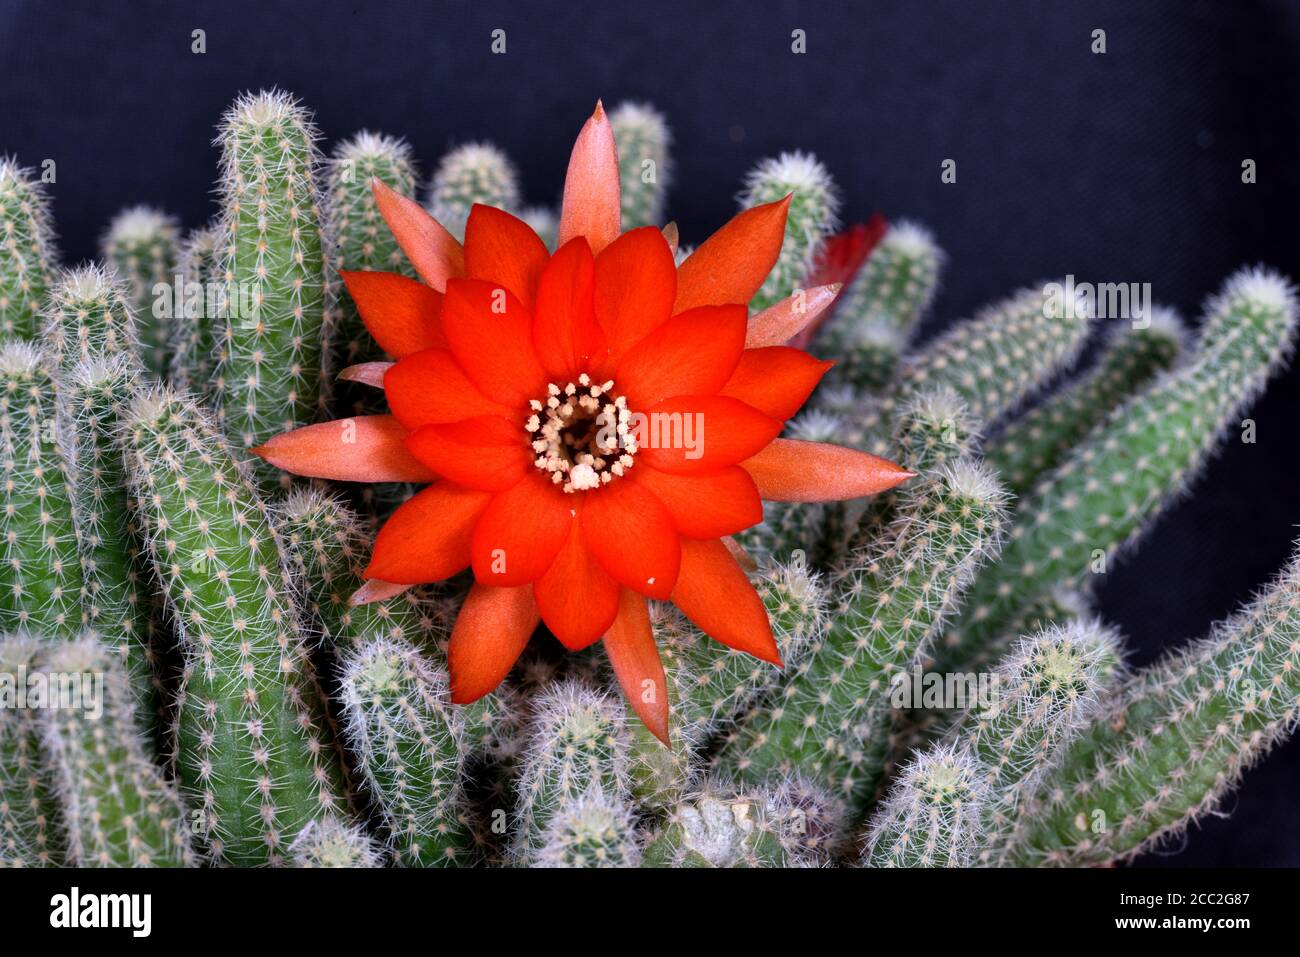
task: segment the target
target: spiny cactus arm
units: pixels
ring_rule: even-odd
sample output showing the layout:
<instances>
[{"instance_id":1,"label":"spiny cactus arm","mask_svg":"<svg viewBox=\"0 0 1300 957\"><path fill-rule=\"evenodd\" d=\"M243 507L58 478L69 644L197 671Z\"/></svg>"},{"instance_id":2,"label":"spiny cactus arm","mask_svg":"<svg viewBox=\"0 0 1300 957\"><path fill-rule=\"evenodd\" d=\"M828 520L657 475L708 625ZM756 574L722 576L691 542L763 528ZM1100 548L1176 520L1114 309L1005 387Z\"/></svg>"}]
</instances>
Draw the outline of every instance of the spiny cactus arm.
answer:
<instances>
[{"instance_id":1,"label":"spiny cactus arm","mask_svg":"<svg viewBox=\"0 0 1300 957\"><path fill-rule=\"evenodd\" d=\"M788 856L775 829L762 812L765 806L750 793L724 785L706 785L701 793L683 801L674 808L666 821L647 843L642 860L642 866L654 868L774 868L787 866Z\"/></svg>"},{"instance_id":2,"label":"spiny cactus arm","mask_svg":"<svg viewBox=\"0 0 1300 957\"><path fill-rule=\"evenodd\" d=\"M153 576L135 506L126 490L123 454L119 441L119 417L139 387L143 371L135 357L120 353L110 359L90 360L76 365L68 379L69 418L73 428L78 466L75 476L74 518L81 543L81 559L86 585L89 626L101 641L124 661L136 710L144 716L156 712L161 684L152 631L150 582Z\"/></svg>"},{"instance_id":3,"label":"spiny cactus arm","mask_svg":"<svg viewBox=\"0 0 1300 957\"><path fill-rule=\"evenodd\" d=\"M985 810L988 799L987 770L966 748L940 744L918 755L903 771L873 821L862 860L864 867L968 867L974 864L985 833Z\"/></svg>"},{"instance_id":4,"label":"spiny cactus arm","mask_svg":"<svg viewBox=\"0 0 1300 957\"><path fill-rule=\"evenodd\" d=\"M787 196L791 197L787 212L784 239L777 260L750 304L752 311L761 311L789 296L804 284L821 245L837 226L840 201L838 190L829 172L813 154L794 152L763 160L750 171L738 200L742 209L779 201Z\"/></svg>"},{"instance_id":5,"label":"spiny cactus arm","mask_svg":"<svg viewBox=\"0 0 1300 957\"><path fill-rule=\"evenodd\" d=\"M1200 640L1136 674L1068 750L1057 768L1042 782L1011 863L1077 865L1126 859L1159 845L1220 804L1247 769L1293 731L1300 708L1300 556L1293 556L1284 571L1253 601Z\"/></svg>"},{"instance_id":6,"label":"spiny cactus arm","mask_svg":"<svg viewBox=\"0 0 1300 957\"><path fill-rule=\"evenodd\" d=\"M354 605L353 599L367 584L362 575L368 562L372 539L359 517L334 496L314 488L293 489L278 507L280 530L292 564L298 569L297 581L305 592L305 605L313 611L324 630L324 637L337 646L348 646L360 640L383 636L433 648L446 641L450 631L441 608L413 588L389 598Z\"/></svg>"},{"instance_id":7,"label":"spiny cactus arm","mask_svg":"<svg viewBox=\"0 0 1300 957\"><path fill-rule=\"evenodd\" d=\"M85 590L72 505L73 493L69 460L71 446L66 419L58 408L58 387L53 360L33 345L12 341L0 348L0 459L4 472L0 495L0 537L5 543L4 561L0 566L0 627L10 630L29 629L45 638L75 638L86 623L82 604Z\"/></svg>"},{"instance_id":8,"label":"spiny cactus arm","mask_svg":"<svg viewBox=\"0 0 1300 957\"><path fill-rule=\"evenodd\" d=\"M447 674L428 660L408 640L377 635L356 644L344 657L341 668L342 702L346 735L388 828L395 861L402 866L458 866L470 863L473 855L473 834L465 815L461 781L461 768L464 745L463 717L450 703Z\"/></svg>"},{"instance_id":9,"label":"spiny cactus arm","mask_svg":"<svg viewBox=\"0 0 1300 957\"><path fill-rule=\"evenodd\" d=\"M466 226L472 206L482 204L513 213L522 203L515 166L500 149L489 143L468 143L449 151L441 160L430 182L427 204L428 211L459 241L464 240Z\"/></svg>"},{"instance_id":10,"label":"spiny cactus arm","mask_svg":"<svg viewBox=\"0 0 1300 957\"><path fill-rule=\"evenodd\" d=\"M640 849L637 843L632 812L627 802L607 796L597 789L581 796L556 814L548 826L535 859L535 866L550 868L629 868L639 866Z\"/></svg>"},{"instance_id":11,"label":"spiny cactus arm","mask_svg":"<svg viewBox=\"0 0 1300 957\"><path fill-rule=\"evenodd\" d=\"M1185 347L1187 333L1182 321L1171 309L1155 308L1144 328L1126 326L1112 332L1099 359L1087 373L1014 421L985 446L985 460L997 470L1013 494L1022 495L1053 469L1084 436L1124 400L1142 388L1158 373L1173 366Z\"/></svg>"},{"instance_id":12,"label":"spiny cactus arm","mask_svg":"<svg viewBox=\"0 0 1300 957\"><path fill-rule=\"evenodd\" d=\"M123 210L114 217L101 243L103 257L128 282L131 305L140 325L141 352L146 368L161 379L169 368L170 320L160 317L155 310L155 285L163 284L170 288L175 281L179 257L180 233L176 218L149 206L137 206Z\"/></svg>"},{"instance_id":13,"label":"spiny cactus arm","mask_svg":"<svg viewBox=\"0 0 1300 957\"><path fill-rule=\"evenodd\" d=\"M185 662L176 719L176 766L183 792L195 810L212 854L231 864L284 863L289 843L311 819L343 812L346 798L320 696L306 652L282 542L267 510L221 436L196 402L164 388L137 395L121 421L128 479L162 588L172 609Z\"/></svg>"},{"instance_id":14,"label":"spiny cactus arm","mask_svg":"<svg viewBox=\"0 0 1300 957\"><path fill-rule=\"evenodd\" d=\"M545 833L554 817L594 787L612 798L626 798L629 790L627 720L620 701L578 681L565 680L548 687L535 701L524 762L517 786L515 824L510 856L516 864L530 864L544 842Z\"/></svg>"},{"instance_id":15,"label":"spiny cactus arm","mask_svg":"<svg viewBox=\"0 0 1300 957\"><path fill-rule=\"evenodd\" d=\"M52 286L45 312L44 341L62 369L69 370L79 362L103 358L122 353L139 359L140 347L135 316L128 285L113 269L91 264L62 272Z\"/></svg>"},{"instance_id":16,"label":"spiny cactus arm","mask_svg":"<svg viewBox=\"0 0 1300 957\"><path fill-rule=\"evenodd\" d=\"M210 397L213 387L213 372L216 362L218 324L222 305L226 302L222 261L226 244L217 223L191 231L182 241L176 271L185 284L182 310L171 319L169 345L168 382L175 388Z\"/></svg>"},{"instance_id":17,"label":"spiny cactus arm","mask_svg":"<svg viewBox=\"0 0 1300 957\"><path fill-rule=\"evenodd\" d=\"M1058 584L1081 584L1093 568L1136 539L1150 520L1181 494L1241 414L1290 353L1296 318L1295 294L1288 282L1271 272L1246 270L1231 277L1210 305L1206 323L1223 331L1212 338L1216 346L1178 369L1164 374L1148 389L1126 402L1088 435L1055 472L1046 477L1018 506L1016 527L999 563L984 570L973 586L963 616L937 651L941 670L964 670L998 656L1007 625L1035 598Z\"/></svg>"},{"instance_id":18,"label":"spiny cactus arm","mask_svg":"<svg viewBox=\"0 0 1300 957\"><path fill-rule=\"evenodd\" d=\"M307 111L292 97L278 90L241 96L223 117L218 140L222 148L220 189L223 197L222 230L230 239L223 266L229 292L222 324L217 392L226 430L238 449L254 447L273 435L310 422L317 415L320 395L324 321L328 306L315 128ZM287 481L274 468L258 462L257 473L264 481Z\"/></svg>"},{"instance_id":19,"label":"spiny cactus arm","mask_svg":"<svg viewBox=\"0 0 1300 957\"><path fill-rule=\"evenodd\" d=\"M46 709L40 715L44 751L51 766L67 832L69 864L86 867L191 867L197 862L190 843L190 828L181 799L147 753L137 727L137 719L127 678L115 656L92 635L49 647L42 656L42 669L65 689L75 682L84 698L72 706Z\"/></svg>"},{"instance_id":20,"label":"spiny cactus arm","mask_svg":"<svg viewBox=\"0 0 1300 957\"><path fill-rule=\"evenodd\" d=\"M627 230L649 225L660 226L663 221L666 194L671 178L671 133L663 114L647 104L622 103L611 112L609 117L619 156L622 229Z\"/></svg>"},{"instance_id":21,"label":"spiny cactus arm","mask_svg":"<svg viewBox=\"0 0 1300 957\"><path fill-rule=\"evenodd\" d=\"M804 666L793 670L770 707L760 709L743 724L722 755L722 770L735 772L742 781L761 782L773 772L788 773L798 769L845 797L854 808L869 799L882 769L892 712L890 688L894 676L914 667L948 617L978 566L996 553L1005 519L1005 495L990 472L974 461L964 460L907 489L886 544L864 555L838 589L829 626Z\"/></svg>"},{"instance_id":22,"label":"spiny cactus arm","mask_svg":"<svg viewBox=\"0 0 1300 957\"><path fill-rule=\"evenodd\" d=\"M309 822L295 838L289 849L292 866L298 868L378 868L384 865L383 847L358 825L342 821L333 816Z\"/></svg>"},{"instance_id":23,"label":"spiny cactus arm","mask_svg":"<svg viewBox=\"0 0 1300 957\"><path fill-rule=\"evenodd\" d=\"M42 328L41 309L58 261L48 198L44 186L31 169L22 168L13 157L0 157L0 334L28 341L36 340Z\"/></svg>"},{"instance_id":24,"label":"spiny cactus arm","mask_svg":"<svg viewBox=\"0 0 1300 957\"><path fill-rule=\"evenodd\" d=\"M62 866L65 862L65 836L60 812L47 762L41 759L41 729L36 708L0 707L0 868ZM38 655L46 644L27 632L0 634L0 678L17 690L25 687L27 676L40 670Z\"/></svg>"},{"instance_id":25,"label":"spiny cactus arm","mask_svg":"<svg viewBox=\"0 0 1300 957\"><path fill-rule=\"evenodd\" d=\"M1024 824L1020 819L1025 796L1032 793L1040 780L1060 759L1064 750L1095 716L1105 688L1107 673L1118 659L1118 637L1094 619L1059 627L1053 626L1020 641L994 672L992 700L976 702L952 734L954 740L970 750L987 770L988 797L986 811L989 829L978 859L985 864L1001 862Z\"/></svg>"},{"instance_id":26,"label":"spiny cactus arm","mask_svg":"<svg viewBox=\"0 0 1300 957\"><path fill-rule=\"evenodd\" d=\"M881 390L892 381L900 358L936 292L945 256L928 231L913 223L902 221L890 225L843 293L831 320L820 329L819 345L824 353L838 360L830 375L833 382L844 382L865 390Z\"/></svg>"}]
</instances>

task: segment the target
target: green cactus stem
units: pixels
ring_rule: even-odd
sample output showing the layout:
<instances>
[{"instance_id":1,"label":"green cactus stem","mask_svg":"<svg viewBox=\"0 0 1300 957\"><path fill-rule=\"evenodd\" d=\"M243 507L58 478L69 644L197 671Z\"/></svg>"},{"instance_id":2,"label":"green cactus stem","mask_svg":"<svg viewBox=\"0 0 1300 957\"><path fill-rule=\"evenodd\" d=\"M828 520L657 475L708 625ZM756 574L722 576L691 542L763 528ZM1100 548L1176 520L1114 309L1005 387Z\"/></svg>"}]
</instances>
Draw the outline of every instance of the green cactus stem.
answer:
<instances>
[{"instance_id":1,"label":"green cactus stem","mask_svg":"<svg viewBox=\"0 0 1300 957\"><path fill-rule=\"evenodd\" d=\"M476 203L495 207L513 213L522 203L516 169L503 152L490 143L468 143L449 151L442 159L430 182L427 204L430 213L456 238L463 241L465 228L472 206Z\"/></svg>"},{"instance_id":2,"label":"green cactus stem","mask_svg":"<svg viewBox=\"0 0 1300 957\"><path fill-rule=\"evenodd\" d=\"M666 195L671 179L671 132L663 115L651 106L640 103L622 103L610 113L609 119L619 155L622 228L626 230L650 225L659 226L663 224Z\"/></svg>"},{"instance_id":3,"label":"green cactus stem","mask_svg":"<svg viewBox=\"0 0 1300 957\"><path fill-rule=\"evenodd\" d=\"M112 221L101 243L103 257L128 284L131 305L140 325L141 352L146 368L158 378L165 376L169 368L172 333L169 319L165 319L155 307L156 299L155 288L160 285L171 295L180 253L180 232L175 218L157 209L145 205L122 210Z\"/></svg>"},{"instance_id":4,"label":"green cactus stem","mask_svg":"<svg viewBox=\"0 0 1300 957\"><path fill-rule=\"evenodd\" d=\"M21 167L14 158L0 157L0 335L31 341L38 337L43 326L41 310L58 261L48 197L43 183L32 170Z\"/></svg>"}]
</instances>

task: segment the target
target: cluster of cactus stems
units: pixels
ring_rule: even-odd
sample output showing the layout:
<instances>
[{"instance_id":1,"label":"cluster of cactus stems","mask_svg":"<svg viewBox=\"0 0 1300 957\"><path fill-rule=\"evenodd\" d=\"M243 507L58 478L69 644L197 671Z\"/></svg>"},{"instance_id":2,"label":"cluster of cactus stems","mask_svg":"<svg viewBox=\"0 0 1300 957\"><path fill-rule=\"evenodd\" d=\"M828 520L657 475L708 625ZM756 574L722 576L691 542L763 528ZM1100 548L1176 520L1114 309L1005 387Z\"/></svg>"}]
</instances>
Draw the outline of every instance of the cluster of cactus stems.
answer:
<instances>
[{"instance_id":1,"label":"cluster of cactus stems","mask_svg":"<svg viewBox=\"0 0 1300 957\"><path fill-rule=\"evenodd\" d=\"M290 96L274 91L241 96L220 121L219 209L210 223L183 235L174 217L144 206L122 212L103 237L103 262L62 268L45 184L14 160L0 161L0 678L82 679L95 700L0 708L0 866L281 865L303 867L714 867L1075 865L1114 862L1153 847L1215 807L1247 767L1293 729L1300 701L1300 556L1230 619L1140 671L1125 666L1122 638L1090 609L1089 583L1185 490L1289 354L1298 310L1289 282L1263 268L1240 271L1210 300L1196 337L1165 307L1120 321L1030 285L925 343L915 341L947 262L929 231L911 222L889 225L816 333L814 349L839 362L786 434L885 454L918 474L910 483L866 502L769 504L762 523L741 534L785 669L715 644L669 603L650 608L672 711L667 746L630 714L602 655L561 655L541 637L500 689L468 706L451 704L445 647L468 583L457 579L357 605L376 525L410 490L298 482L250 459L247 450L282 430L333 415L386 411L339 370L384 358L339 280L339 271L380 269L417 277L382 220L369 186L375 178L411 198L422 183L410 147L399 137L363 131L322 157L312 116ZM750 307L758 311L809 285L838 221L840 191L815 157L794 152L759 163L743 183L741 206L791 197L783 251ZM453 235L462 236L472 205L483 202L521 215L554 248L555 210L525 205L514 165L495 145L462 144L438 162L422 199ZM623 227L666 226L672 171L670 128L653 107L625 103L609 113L619 149ZM1093 338L1095 359L1073 372Z\"/></svg>"}]
</instances>

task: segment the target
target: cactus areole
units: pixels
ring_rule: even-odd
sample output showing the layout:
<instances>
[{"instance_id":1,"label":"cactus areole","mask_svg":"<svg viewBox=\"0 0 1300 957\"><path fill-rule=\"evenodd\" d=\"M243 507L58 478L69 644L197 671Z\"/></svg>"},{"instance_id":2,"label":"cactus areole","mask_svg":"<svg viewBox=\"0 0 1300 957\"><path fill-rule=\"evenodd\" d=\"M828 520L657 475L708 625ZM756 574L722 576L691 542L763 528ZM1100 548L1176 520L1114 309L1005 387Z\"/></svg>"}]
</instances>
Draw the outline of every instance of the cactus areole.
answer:
<instances>
[{"instance_id":1,"label":"cactus areole","mask_svg":"<svg viewBox=\"0 0 1300 957\"><path fill-rule=\"evenodd\" d=\"M431 483L398 509L380 531L357 603L388 596L406 586L442 580L470 566L476 581L453 629L449 652L453 701L466 704L494 690L514 663L540 619L570 651L602 640L631 705L656 735L667 740L668 699L645 600L670 600L713 639L779 665L780 661L764 606L725 539L762 520L761 500L810 502L856 498L894 487L912 474L887 461L848 448L776 438L831 365L785 345L832 301L837 285L799 292L750 318L747 307L780 254L789 198L743 210L677 267L669 241L653 226L621 232L619 167L612 127L599 103L572 149L554 255L524 221L494 207L474 205L461 244L419 205L375 181L376 204L421 281L386 272L344 272L345 281L369 332L395 362L351 367L343 376L382 387L392 413L311 425L276 436L253 451L286 472L345 481Z\"/></svg>"}]
</instances>

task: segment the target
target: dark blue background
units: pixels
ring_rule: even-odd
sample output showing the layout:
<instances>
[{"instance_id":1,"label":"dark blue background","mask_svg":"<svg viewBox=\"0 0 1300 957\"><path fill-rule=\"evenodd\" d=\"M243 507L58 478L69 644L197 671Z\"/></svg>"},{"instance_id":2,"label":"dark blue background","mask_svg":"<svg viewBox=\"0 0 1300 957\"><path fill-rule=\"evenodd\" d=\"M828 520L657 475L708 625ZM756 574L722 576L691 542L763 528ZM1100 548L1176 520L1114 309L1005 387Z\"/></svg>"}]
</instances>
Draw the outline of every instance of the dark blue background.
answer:
<instances>
[{"instance_id":1,"label":"dark blue background","mask_svg":"<svg viewBox=\"0 0 1300 957\"><path fill-rule=\"evenodd\" d=\"M929 333L1020 284L1068 273L1098 282L1151 282L1155 296L1196 318L1201 301L1239 264L1261 262L1300 276L1295 227L1299 202L1300 2L944 2L814 3L696 2L295 4L267 0L252 4L0 2L0 147L30 164L57 159L56 215L68 258L93 256L98 235L117 208L134 202L158 202L195 226L212 214L213 122L243 89L280 84L312 106L328 143L366 127L407 136L427 171L449 144L491 138L517 160L529 201L556 201L572 138L598 95L611 105L627 98L647 98L667 113L676 133L677 176L670 207L687 243L697 242L732 213L740 176L759 158L796 146L817 152L842 184L851 220L873 212L917 218L931 227L952 257ZM1286 560L1300 509L1294 442L1299 377L1288 372L1256 407L1257 445L1229 444L1192 491L1110 575L1102 594L1104 610L1131 637L1139 663L1229 612ZM1269 756L1228 803L1232 819L1208 818L1179 847L1144 864L1300 865L1300 743ZM947 157L958 160L958 184L941 185L938 165ZM1093 28L1107 30L1108 52L1100 57L1089 50ZM490 55L490 32L507 30L507 55ZM1241 161L1258 162L1258 184L1240 183ZM207 30L207 54L189 52L194 28ZM807 31L807 54L790 53L794 28Z\"/></svg>"}]
</instances>

